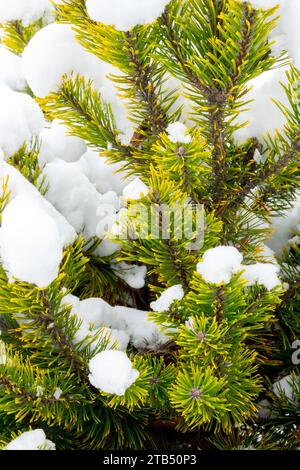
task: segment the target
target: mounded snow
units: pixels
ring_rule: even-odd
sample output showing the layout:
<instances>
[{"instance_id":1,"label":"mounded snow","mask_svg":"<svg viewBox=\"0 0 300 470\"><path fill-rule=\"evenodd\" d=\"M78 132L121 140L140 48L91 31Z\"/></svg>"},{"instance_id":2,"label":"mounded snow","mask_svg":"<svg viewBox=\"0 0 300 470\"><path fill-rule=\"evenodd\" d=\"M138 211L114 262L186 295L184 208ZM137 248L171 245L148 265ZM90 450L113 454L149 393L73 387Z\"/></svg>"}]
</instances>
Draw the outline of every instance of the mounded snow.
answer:
<instances>
[{"instance_id":1,"label":"mounded snow","mask_svg":"<svg viewBox=\"0 0 300 470\"><path fill-rule=\"evenodd\" d=\"M136 178L128 184L123 190L123 196L127 199L135 200L139 200L142 196L146 196L148 194L149 190L148 186L143 183L140 179L141 178Z\"/></svg>"},{"instance_id":2,"label":"mounded snow","mask_svg":"<svg viewBox=\"0 0 300 470\"><path fill-rule=\"evenodd\" d=\"M55 444L51 441L46 438L45 432L41 429L34 430L25 432L13 440L6 446L5 450L55 450Z\"/></svg>"},{"instance_id":3,"label":"mounded snow","mask_svg":"<svg viewBox=\"0 0 300 470\"><path fill-rule=\"evenodd\" d=\"M105 193L110 190L114 191L119 195L121 195L123 190L133 178L127 175L125 171L120 171L123 165L121 163L109 164L104 154L103 155L90 149L88 149L86 153L83 155L81 160L85 162L86 175L100 193Z\"/></svg>"},{"instance_id":4,"label":"mounded snow","mask_svg":"<svg viewBox=\"0 0 300 470\"><path fill-rule=\"evenodd\" d=\"M243 256L235 247L229 246L218 246L208 250L204 253L202 261L197 264L197 271L203 278L207 282L217 284L222 283L226 284L230 282L232 275L243 271L242 277L247 280L249 286L257 283L263 285L266 289L270 290L280 285L282 283L278 277L279 267L277 264L267 263L258 263L251 265L246 265L242 264Z\"/></svg>"},{"instance_id":5,"label":"mounded snow","mask_svg":"<svg viewBox=\"0 0 300 470\"><path fill-rule=\"evenodd\" d=\"M117 125L120 131L120 139L127 143L129 142L133 134L132 125L127 119L127 111L124 103L116 94L117 92L112 81L106 77L110 74L121 75L120 70L105 62L97 58L95 55L88 52L76 41L75 33L72 29L71 25L53 23L43 28L37 32L29 42L24 51L22 57L22 66L25 77L30 87L36 96L43 98L50 93L56 91L61 83L63 75L79 74L87 79L91 79L95 88L99 91L104 101L110 103L116 119Z\"/></svg>"},{"instance_id":6,"label":"mounded snow","mask_svg":"<svg viewBox=\"0 0 300 470\"><path fill-rule=\"evenodd\" d=\"M11 52L2 46L0 49L0 83L4 84L11 88L11 89L20 91L23 90L26 84L25 78L22 72L21 58L17 55Z\"/></svg>"},{"instance_id":7,"label":"mounded snow","mask_svg":"<svg viewBox=\"0 0 300 470\"><path fill-rule=\"evenodd\" d=\"M184 297L184 293L182 285L178 284L180 285L175 285L165 290L156 301L152 302L151 302L150 306L153 310L157 312L162 311L166 311L172 304L174 300L180 300Z\"/></svg>"},{"instance_id":8,"label":"mounded snow","mask_svg":"<svg viewBox=\"0 0 300 470\"><path fill-rule=\"evenodd\" d=\"M46 287L57 277L60 263L62 258L63 248L58 228L54 220L41 206L36 200L25 195L19 195L8 204L2 214L2 225L0 231L0 237L1 255L4 267L10 275L16 278L29 283L33 283L42 288Z\"/></svg>"},{"instance_id":9,"label":"mounded snow","mask_svg":"<svg viewBox=\"0 0 300 470\"><path fill-rule=\"evenodd\" d=\"M111 306L106 302L99 298L91 298L80 301L77 297L68 294L64 299L63 303L71 306L73 314L83 321L81 332L78 333L83 340L86 334L91 335L95 334L99 328L107 328L107 333L112 333L113 339L117 340L120 349L126 349L130 341L135 348L152 348L167 341L166 337L161 333L158 327L152 321L148 319L148 312L128 307L120 306Z\"/></svg>"},{"instance_id":10,"label":"mounded snow","mask_svg":"<svg viewBox=\"0 0 300 470\"><path fill-rule=\"evenodd\" d=\"M10 193L10 200L19 195L28 197L41 206L41 207L50 217L54 219L58 229L63 247L65 247L73 242L76 237L76 233L72 226L67 221L39 192L36 187L31 184L18 170L0 159L0 181L1 189L5 182L9 182L7 188Z\"/></svg>"},{"instance_id":11,"label":"mounded snow","mask_svg":"<svg viewBox=\"0 0 300 470\"><path fill-rule=\"evenodd\" d=\"M191 142L191 136L187 134L188 130L188 129L183 123L179 122L176 122L169 125L166 130L170 141L174 143L183 143L187 144Z\"/></svg>"},{"instance_id":12,"label":"mounded snow","mask_svg":"<svg viewBox=\"0 0 300 470\"><path fill-rule=\"evenodd\" d=\"M41 166L56 159L60 159L69 162L74 162L80 159L81 156L85 153L87 149L85 141L77 137L71 136L68 133L68 128L62 123L59 120L55 119L49 128L45 127L40 134L40 146L39 161Z\"/></svg>"},{"instance_id":13,"label":"mounded snow","mask_svg":"<svg viewBox=\"0 0 300 470\"><path fill-rule=\"evenodd\" d=\"M31 97L24 93L17 92L12 90L6 86L1 84L0 87L0 99L1 103L0 112L0 146L7 158L16 152L22 147L24 143L29 144L33 136L38 136L44 125L44 119L42 111L37 104Z\"/></svg>"},{"instance_id":14,"label":"mounded snow","mask_svg":"<svg viewBox=\"0 0 300 470\"><path fill-rule=\"evenodd\" d=\"M243 259L242 255L235 247L227 246L219 246L208 250L204 253L202 262L197 264L197 272L208 282L215 283L217 284L222 282L227 283L230 281L232 274L237 272L240 270Z\"/></svg>"},{"instance_id":15,"label":"mounded snow","mask_svg":"<svg viewBox=\"0 0 300 470\"><path fill-rule=\"evenodd\" d=\"M147 267L143 265L139 266L130 264L123 262L112 264L112 268L119 278L123 279L129 286L135 289L139 289L145 286L145 280L147 272Z\"/></svg>"},{"instance_id":16,"label":"mounded snow","mask_svg":"<svg viewBox=\"0 0 300 470\"><path fill-rule=\"evenodd\" d=\"M251 103L247 104L245 111L241 112L236 120L237 124L242 124L248 121L246 126L234 132L234 136L238 144L242 144L246 140L250 138L255 137L259 139L261 143L264 143L264 137L268 132L272 137L277 130L283 132L283 127L285 123L285 117L274 102L272 100L274 99L290 108L284 89L280 83L287 83L286 72L290 67L284 67L264 72L249 82L248 86L252 89L242 98L246 101L253 100Z\"/></svg>"},{"instance_id":17,"label":"mounded snow","mask_svg":"<svg viewBox=\"0 0 300 470\"><path fill-rule=\"evenodd\" d=\"M155 19L163 13L164 9L171 0L111 0L108 2L105 0L87 0L86 3L87 11L90 17L94 20L106 24L115 25L117 29L126 31L139 24L144 24L153 22Z\"/></svg>"},{"instance_id":18,"label":"mounded snow","mask_svg":"<svg viewBox=\"0 0 300 470\"><path fill-rule=\"evenodd\" d=\"M138 371L134 369L130 360L123 351L108 350L100 353L95 356L90 360L89 365L90 374L89 379L92 385L106 393L119 395L120 396L124 395L127 389L135 382L139 375Z\"/></svg>"},{"instance_id":19,"label":"mounded snow","mask_svg":"<svg viewBox=\"0 0 300 470\"><path fill-rule=\"evenodd\" d=\"M0 0L0 24L9 21L22 20L23 24L26 26L42 17L46 12L50 11L53 7L49 0Z\"/></svg>"}]
</instances>

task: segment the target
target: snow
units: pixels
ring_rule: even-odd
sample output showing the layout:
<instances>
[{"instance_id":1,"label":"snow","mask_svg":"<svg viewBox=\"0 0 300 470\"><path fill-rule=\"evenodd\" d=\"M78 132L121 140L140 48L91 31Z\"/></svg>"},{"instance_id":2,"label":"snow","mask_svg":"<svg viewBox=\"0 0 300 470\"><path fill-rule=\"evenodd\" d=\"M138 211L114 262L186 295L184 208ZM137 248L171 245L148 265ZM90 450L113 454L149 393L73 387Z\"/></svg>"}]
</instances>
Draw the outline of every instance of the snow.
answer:
<instances>
[{"instance_id":1,"label":"snow","mask_svg":"<svg viewBox=\"0 0 300 470\"><path fill-rule=\"evenodd\" d=\"M300 54L299 50L300 34L299 24L300 6L299 0L285 0L280 2L281 6L279 10L280 18L278 22L277 26L271 34L271 38L278 41L278 46L275 46L275 52L280 46L280 48L288 51L289 55L293 60L295 64L299 69L300 65Z\"/></svg>"},{"instance_id":2,"label":"snow","mask_svg":"<svg viewBox=\"0 0 300 470\"><path fill-rule=\"evenodd\" d=\"M89 361L89 368L90 372L89 376L90 384L108 394L113 394L121 396L125 394L126 390L136 381L139 376L139 372L135 369L134 369L130 360L124 352L113 350L107 350L96 355Z\"/></svg>"},{"instance_id":3,"label":"snow","mask_svg":"<svg viewBox=\"0 0 300 470\"><path fill-rule=\"evenodd\" d=\"M77 317L87 323L89 327L97 328L102 326L101 321L101 317L105 310L108 314L110 309L110 304L99 298L93 298L85 299L81 301L75 296L67 295L64 300L65 303L71 303L73 310Z\"/></svg>"},{"instance_id":4,"label":"snow","mask_svg":"<svg viewBox=\"0 0 300 470\"><path fill-rule=\"evenodd\" d=\"M277 108L275 104L271 102L270 98L273 98L289 106L284 92L279 82L286 82L285 72L289 67L284 67L263 73L252 81L253 88L245 97L245 99L256 99L255 103L250 104L250 110L240 115L238 119L239 123L250 119L250 123L245 128L236 132L235 135L239 143L249 137L257 136L262 142L262 136L269 130L272 136L276 129L282 130L284 122L284 118L282 114ZM278 55L283 51L287 51L289 56L297 67L300 68L300 54L299 50L300 34L299 22L300 8L300 4L299 0L251 0L252 5L256 8L270 8L280 4L280 7L276 14L279 18L276 26L270 34L270 41L276 41L271 47L274 55Z\"/></svg>"},{"instance_id":5,"label":"snow","mask_svg":"<svg viewBox=\"0 0 300 470\"><path fill-rule=\"evenodd\" d=\"M0 24L9 21L22 20L24 26L26 26L42 17L46 12L51 10L51 8L53 9L49 0L0 0Z\"/></svg>"},{"instance_id":6,"label":"snow","mask_svg":"<svg viewBox=\"0 0 300 470\"><path fill-rule=\"evenodd\" d=\"M28 431L23 433L19 436L13 440L6 446L5 450L55 450L55 444L51 441L46 438L45 432L41 429L35 429L37 430Z\"/></svg>"},{"instance_id":7,"label":"snow","mask_svg":"<svg viewBox=\"0 0 300 470\"><path fill-rule=\"evenodd\" d=\"M0 112L0 147L4 152L6 156L10 156L19 150L23 145L25 143L29 144L33 136L38 136L44 125L44 119L42 111L34 100L26 94L14 91L2 84L0 86L0 99L1 103Z\"/></svg>"},{"instance_id":8,"label":"snow","mask_svg":"<svg viewBox=\"0 0 300 470\"><path fill-rule=\"evenodd\" d=\"M111 318L106 318L106 323L117 329L123 330L129 334L131 343L137 348L152 348L159 344L166 342L166 338L160 331L158 326L153 322L148 319L148 312L132 308L120 306L114 306L111 311Z\"/></svg>"},{"instance_id":9,"label":"snow","mask_svg":"<svg viewBox=\"0 0 300 470\"><path fill-rule=\"evenodd\" d=\"M91 183L86 175L85 161L81 161L70 163L58 159L45 165L42 174L45 178L48 185L48 189L45 196L53 205L68 221L76 231L78 233L82 233L86 239L93 237L103 238L110 233L109 231L115 221L119 200L115 192L110 191L102 195L96 189L93 183ZM107 256L113 254L119 249L119 245L113 243L108 240L103 240L95 252L100 256Z\"/></svg>"},{"instance_id":10,"label":"snow","mask_svg":"<svg viewBox=\"0 0 300 470\"><path fill-rule=\"evenodd\" d=\"M101 299L86 299L81 301L75 296L68 294L63 299L62 304L71 307L71 315L75 315L80 320L80 324L73 339L73 343L80 349L88 343L90 347L91 351L95 351L99 345L99 341L106 340L107 342L107 349L117 346L121 350L126 349L129 342L129 336L122 332L117 331L104 326L100 326L99 316L105 307L111 307L106 302Z\"/></svg>"},{"instance_id":11,"label":"snow","mask_svg":"<svg viewBox=\"0 0 300 470\"><path fill-rule=\"evenodd\" d=\"M292 238L294 230L297 230L297 225L300 220L300 193L298 193L296 200L292 208L287 210L280 216L272 217L271 220L271 227L273 231L271 238L265 242L278 256L281 256L284 248L289 248L289 240Z\"/></svg>"},{"instance_id":12,"label":"snow","mask_svg":"<svg viewBox=\"0 0 300 470\"><path fill-rule=\"evenodd\" d=\"M139 24L146 24L152 22L163 13L164 9L170 0L111 0L108 2L105 0L87 0L86 3L87 11L90 17L95 21L105 23L103 24L115 25L117 29L126 31Z\"/></svg>"},{"instance_id":13,"label":"snow","mask_svg":"<svg viewBox=\"0 0 300 470\"><path fill-rule=\"evenodd\" d=\"M0 237L1 255L4 267L9 275L26 282L35 284L41 288L45 288L57 277L60 263L62 258L63 248L58 228L55 222L41 207L39 203L32 198L25 195L19 195L8 204L2 214L2 226L0 232Z\"/></svg>"},{"instance_id":14,"label":"snow","mask_svg":"<svg viewBox=\"0 0 300 470\"><path fill-rule=\"evenodd\" d=\"M63 214L76 231L77 233L84 232L84 235L88 238L96 235L97 217L97 208L102 202L101 195L87 177L84 172L84 168L81 162L68 163L61 160L56 160L45 165L42 176L46 178L48 189L45 197L56 207L59 212Z\"/></svg>"},{"instance_id":15,"label":"snow","mask_svg":"<svg viewBox=\"0 0 300 470\"><path fill-rule=\"evenodd\" d=\"M147 272L147 267L143 265L140 266L136 265L132 265L124 262L120 262L112 265L111 266L117 276L123 280L131 287L135 289L139 289L143 288L145 284L145 280Z\"/></svg>"},{"instance_id":16,"label":"snow","mask_svg":"<svg viewBox=\"0 0 300 470\"><path fill-rule=\"evenodd\" d=\"M273 384L272 389L273 393L279 398L283 395L284 395L289 399L294 401L295 397L292 389L296 387L296 391L300 386L300 378L296 376L292 375L288 375Z\"/></svg>"},{"instance_id":17,"label":"snow","mask_svg":"<svg viewBox=\"0 0 300 470\"><path fill-rule=\"evenodd\" d=\"M226 284L231 281L231 275L238 272L241 268L241 264L243 260L243 256L235 247L227 246L219 246L208 250L204 253L202 262L197 264L197 272L201 274L205 281L217 284L223 282Z\"/></svg>"},{"instance_id":18,"label":"snow","mask_svg":"<svg viewBox=\"0 0 300 470\"><path fill-rule=\"evenodd\" d=\"M282 284L278 276L280 270L279 266L269 263L257 263L253 265L244 266L244 270L243 277L248 280L248 285L252 285L256 283L263 285L269 290L270 290Z\"/></svg>"},{"instance_id":19,"label":"snow","mask_svg":"<svg viewBox=\"0 0 300 470\"><path fill-rule=\"evenodd\" d=\"M250 4L251 3L253 7L258 9L260 8L264 9L273 8L278 5L281 4L282 4L288 0L250 0Z\"/></svg>"},{"instance_id":20,"label":"snow","mask_svg":"<svg viewBox=\"0 0 300 470\"><path fill-rule=\"evenodd\" d=\"M24 76L22 72L21 59L18 55L14 54L2 46L0 49L0 83L6 85L12 89L20 91L24 89L26 82Z\"/></svg>"},{"instance_id":21,"label":"snow","mask_svg":"<svg viewBox=\"0 0 300 470\"><path fill-rule=\"evenodd\" d=\"M67 162L73 162L79 160L81 156L85 153L87 149L85 141L79 138L68 135L68 129L59 119L55 119L49 128L45 127L40 134L40 145L39 162L41 166L56 159L61 159Z\"/></svg>"},{"instance_id":22,"label":"snow","mask_svg":"<svg viewBox=\"0 0 300 470\"><path fill-rule=\"evenodd\" d=\"M8 186L7 188L10 193L10 199L12 199L19 195L30 198L33 202L40 205L42 210L46 212L56 223L60 236L62 246L65 247L74 242L76 237L76 233L72 227L62 215L40 194L36 187L31 184L17 169L3 161L0 160L0 184L2 189L3 184L8 180Z\"/></svg>"},{"instance_id":23,"label":"snow","mask_svg":"<svg viewBox=\"0 0 300 470\"><path fill-rule=\"evenodd\" d=\"M39 386L37 386L36 389L36 397L40 397L43 396L44 391L43 387Z\"/></svg>"},{"instance_id":24,"label":"snow","mask_svg":"<svg viewBox=\"0 0 300 470\"><path fill-rule=\"evenodd\" d=\"M23 70L29 85L36 96L44 97L49 93L56 90L61 81L62 75L74 71L79 72L80 66L87 66L87 59L91 59L91 67L95 66L97 60L93 55L89 54L75 42L75 34L72 30L70 25L60 24L53 23L47 26L38 31L29 42L23 53L22 60ZM76 68L76 61L78 61L77 68Z\"/></svg>"},{"instance_id":25,"label":"snow","mask_svg":"<svg viewBox=\"0 0 300 470\"><path fill-rule=\"evenodd\" d=\"M191 136L187 134L188 130L188 129L183 123L179 122L176 122L169 125L166 130L170 141L174 143L182 143L187 144L191 142Z\"/></svg>"},{"instance_id":26,"label":"snow","mask_svg":"<svg viewBox=\"0 0 300 470\"><path fill-rule=\"evenodd\" d=\"M124 188L130 181L133 177L128 177L125 171L120 171L125 162L121 163L109 164L104 154L100 154L90 149L88 149L86 153L83 155L81 160L84 161L86 170L86 175L100 193L105 193L110 190L115 191L119 195L121 195Z\"/></svg>"},{"instance_id":27,"label":"snow","mask_svg":"<svg viewBox=\"0 0 300 470\"><path fill-rule=\"evenodd\" d=\"M126 186L123 190L123 196L127 199L136 200L140 200L141 196L145 196L148 194L149 190L148 186L147 186L137 177Z\"/></svg>"},{"instance_id":28,"label":"snow","mask_svg":"<svg viewBox=\"0 0 300 470\"><path fill-rule=\"evenodd\" d=\"M157 312L164 311L168 310L172 304L174 300L180 300L184 297L184 293L183 288L181 284L179 284L171 287L165 290L156 301L152 302L151 302L150 306L152 310Z\"/></svg>"},{"instance_id":29,"label":"snow","mask_svg":"<svg viewBox=\"0 0 300 470\"><path fill-rule=\"evenodd\" d=\"M251 0L252 5L256 8L272 8L279 4L279 8L275 15L280 17L279 18L276 26L270 35L270 40L277 42L272 47L273 54L276 55L280 54L283 50L287 50L288 54L293 60L296 66L299 67L300 63L300 54L299 50L300 32L298 19L300 14L300 4L299 0Z\"/></svg>"},{"instance_id":30,"label":"snow","mask_svg":"<svg viewBox=\"0 0 300 470\"><path fill-rule=\"evenodd\" d=\"M261 154L258 149L256 149L253 156L253 159L258 165L263 164L266 162L267 156L266 154Z\"/></svg>"},{"instance_id":31,"label":"snow","mask_svg":"<svg viewBox=\"0 0 300 470\"><path fill-rule=\"evenodd\" d=\"M272 98L282 103L290 110L290 106L284 90L280 82L287 83L286 72L289 67L284 67L264 72L249 82L248 86L253 88L244 96L244 101L254 100L245 107L248 108L239 114L235 122L241 125L249 120L246 126L234 132L234 136L238 144L242 144L248 139L254 137L258 138L261 143L265 143L263 138L268 131L272 137L277 130L282 132L285 121L284 116L272 100Z\"/></svg>"},{"instance_id":32,"label":"snow","mask_svg":"<svg viewBox=\"0 0 300 470\"><path fill-rule=\"evenodd\" d=\"M266 289L270 290L282 284L278 276L279 271L280 269L277 263L257 263L250 265L246 265L242 264L243 256L235 247L227 246L219 246L208 250L204 253L202 261L197 264L197 271L203 278L207 282L217 284L224 283L226 284L230 282L232 275L242 272L242 277L248 281L248 286L252 285L256 283L263 285Z\"/></svg>"},{"instance_id":33,"label":"snow","mask_svg":"<svg viewBox=\"0 0 300 470\"><path fill-rule=\"evenodd\" d=\"M71 25L53 23L38 31L29 42L24 51L22 57L22 66L24 74L29 85L35 95L42 98L52 92L56 91L60 84L64 74L69 75L72 73L79 74L87 79L91 79L95 87L101 94L103 100L111 104L116 120L119 129L121 133L119 138L126 141L130 140L133 134L133 129L131 124L127 118L127 112L124 102L118 98L116 89L112 81L107 78L108 74L121 75L120 70L105 62L98 59L95 55L88 52L75 40L75 33L72 29Z\"/></svg>"},{"instance_id":34,"label":"snow","mask_svg":"<svg viewBox=\"0 0 300 470\"><path fill-rule=\"evenodd\" d=\"M56 400L60 399L61 396L63 392L60 388L57 387L53 395L55 399L58 399Z\"/></svg>"},{"instance_id":35,"label":"snow","mask_svg":"<svg viewBox=\"0 0 300 470\"><path fill-rule=\"evenodd\" d=\"M80 336L83 340L86 334L92 335L97 333L99 328L106 328L107 333L112 335L119 343L119 349L126 349L129 343L132 343L135 348L152 348L167 341L166 337L161 333L159 329L153 322L148 319L148 312L128 307L120 306L111 306L101 298L91 298L80 301L76 296L68 295L64 298L63 303L72 307L72 315L76 315L83 322Z\"/></svg>"}]
</instances>

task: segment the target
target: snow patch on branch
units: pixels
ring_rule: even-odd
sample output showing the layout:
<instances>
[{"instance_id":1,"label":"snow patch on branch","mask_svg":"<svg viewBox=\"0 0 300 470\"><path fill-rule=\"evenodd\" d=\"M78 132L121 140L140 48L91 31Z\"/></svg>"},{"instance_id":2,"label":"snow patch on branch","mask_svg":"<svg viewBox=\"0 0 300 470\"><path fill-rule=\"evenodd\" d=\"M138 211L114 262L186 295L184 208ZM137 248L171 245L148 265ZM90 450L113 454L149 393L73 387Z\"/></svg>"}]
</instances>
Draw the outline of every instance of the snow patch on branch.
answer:
<instances>
[{"instance_id":1,"label":"snow patch on branch","mask_svg":"<svg viewBox=\"0 0 300 470\"><path fill-rule=\"evenodd\" d=\"M181 284L179 284L171 287L165 290L156 301L152 302L151 302L150 306L152 310L157 312L164 311L168 310L174 301L175 300L180 300L184 297L184 293L183 288Z\"/></svg>"},{"instance_id":2,"label":"snow patch on branch","mask_svg":"<svg viewBox=\"0 0 300 470\"><path fill-rule=\"evenodd\" d=\"M91 336L98 334L100 328L104 329L105 334L111 335L109 346L110 348L115 341L117 341L119 349L125 350L130 342L136 348L154 348L158 345L165 343L167 339L156 325L148 319L148 312L128 307L120 306L111 306L101 298L93 298L85 299L81 301L76 297L72 295L68 295L64 297L63 304L72 306L71 314L75 315L83 322L76 340L77 343L80 336L82 341L86 335Z\"/></svg>"},{"instance_id":3,"label":"snow patch on branch","mask_svg":"<svg viewBox=\"0 0 300 470\"><path fill-rule=\"evenodd\" d=\"M6 446L4 450L55 450L55 444L51 441L46 438L45 432L41 429L35 429L37 430L28 431L23 433L19 436L13 440Z\"/></svg>"},{"instance_id":4,"label":"snow patch on branch","mask_svg":"<svg viewBox=\"0 0 300 470\"><path fill-rule=\"evenodd\" d=\"M21 58L17 55L11 52L4 47L0 47L0 82L6 85L12 89L20 91L24 89L26 83L24 75L22 71Z\"/></svg>"},{"instance_id":5,"label":"snow patch on branch","mask_svg":"<svg viewBox=\"0 0 300 470\"><path fill-rule=\"evenodd\" d=\"M115 25L117 29L126 31L139 24L146 24L152 22L163 13L165 7L169 2L171 0L111 0L108 2L105 0L87 0L86 3L87 11L92 20L106 24Z\"/></svg>"},{"instance_id":6,"label":"snow patch on branch","mask_svg":"<svg viewBox=\"0 0 300 470\"><path fill-rule=\"evenodd\" d=\"M270 290L282 284L278 276L280 269L279 264L265 263L258 263L251 265L246 265L242 264L243 256L235 247L229 246L219 246L208 250L204 253L202 261L197 264L197 271L203 278L207 282L215 284L223 283L228 285L233 275L241 272L243 278L247 280L249 286L257 283L263 285L266 289Z\"/></svg>"},{"instance_id":7,"label":"snow patch on branch","mask_svg":"<svg viewBox=\"0 0 300 470\"><path fill-rule=\"evenodd\" d=\"M53 7L49 0L0 0L0 23L11 21L21 20L24 26L27 26L33 22L44 16L44 14L50 11Z\"/></svg>"},{"instance_id":8,"label":"snow patch on branch","mask_svg":"<svg viewBox=\"0 0 300 470\"><path fill-rule=\"evenodd\" d=\"M16 92L1 83L0 88L0 99L1 103L0 112L0 147L3 151L6 157L8 157L17 152L24 144L24 143L29 144L32 138L38 136L44 125L44 119L42 111L37 104L31 97L24 93Z\"/></svg>"},{"instance_id":9,"label":"snow patch on branch","mask_svg":"<svg viewBox=\"0 0 300 470\"><path fill-rule=\"evenodd\" d=\"M138 370L134 369L130 360L124 352L113 350L107 350L95 355L89 362L89 368L90 372L89 376L90 384L108 394L113 394L121 396L125 394L126 390L134 383L139 376Z\"/></svg>"},{"instance_id":10,"label":"snow patch on branch","mask_svg":"<svg viewBox=\"0 0 300 470\"><path fill-rule=\"evenodd\" d=\"M45 288L57 277L59 268L63 253L62 244L57 226L54 221L41 207L38 203L31 198L20 195L10 202L2 213L2 226L0 232L0 237L1 255L4 267L9 275L26 282L35 284L41 288Z\"/></svg>"},{"instance_id":11,"label":"snow patch on branch","mask_svg":"<svg viewBox=\"0 0 300 470\"><path fill-rule=\"evenodd\" d=\"M179 122L176 122L169 125L166 130L167 133L170 141L174 143L182 143L187 144L191 142L191 136L187 134L188 130L188 129L183 123Z\"/></svg>"},{"instance_id":12,"label":"snow patch on branch","mask_svg":"<svg viewBox=\"0 0 300 470\"><path fill-rule=\"evenodd\" d=\"M52 92L55 92L60 85L64 75L78 74L93 82L94 87L100 92L103 100L111 105L113 111L115 116L117 125L121 133L120 137L130 141L133 134L132 126L127 117L127 112L125 104L117 96L117 91L112 81L107 78L108 74L122 75L121 71L115 67L99 59L94 55L88 52L76 41L75 33L72 29L71 25L53 23L43 28L37 32L29 42L24 51L22 57L22 66L25 77L30 87L36 96L42 98Z\"/></svg>"}]
</instances>

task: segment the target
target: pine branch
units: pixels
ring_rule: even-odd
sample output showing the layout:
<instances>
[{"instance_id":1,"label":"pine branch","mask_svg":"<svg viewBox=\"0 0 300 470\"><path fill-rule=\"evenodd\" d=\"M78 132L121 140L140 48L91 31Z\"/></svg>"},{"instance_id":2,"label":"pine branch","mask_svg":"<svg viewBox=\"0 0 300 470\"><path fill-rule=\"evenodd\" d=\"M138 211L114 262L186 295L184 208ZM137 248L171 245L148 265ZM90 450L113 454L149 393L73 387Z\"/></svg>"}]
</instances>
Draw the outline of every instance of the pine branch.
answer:
<instances>
[{"instance_id":1,"label":"pine branch","mask_svg":"<svg viewBox=\"0 0 300 470\"><path fill-rule=\"evenodd\" d=\"M42 303L43 311L43 315L36 315L36 320L48 334L49 334L63 356L66 359L74 373L79 377L82 382L89 384L85 365L83 360L74 346L69 340L65 332L56 324L54 312L53 308L46 291L40 291L40 299Z\"/></svg>"},{"instance_id":2,"label":"pine branch","mask_svg":"<svg viewBox=\"0 0 300 470\"><path fill-rule=\"evenodd\" d=\"M140 99L147 113L146 120L143 124L149 131L153 135L157 135L165 130L168 124L168 118L165 111L161 105L160 99L155 90L155 86L152 79L154 72L152 63L144 64L139 58L139 53L136 44L138 40L138 32L126 32L126 36L128 47L129 62L133 65L135 73L132 77L128 77L128 81L133 83L138 99Z\"/></svg>"}]
</instances>

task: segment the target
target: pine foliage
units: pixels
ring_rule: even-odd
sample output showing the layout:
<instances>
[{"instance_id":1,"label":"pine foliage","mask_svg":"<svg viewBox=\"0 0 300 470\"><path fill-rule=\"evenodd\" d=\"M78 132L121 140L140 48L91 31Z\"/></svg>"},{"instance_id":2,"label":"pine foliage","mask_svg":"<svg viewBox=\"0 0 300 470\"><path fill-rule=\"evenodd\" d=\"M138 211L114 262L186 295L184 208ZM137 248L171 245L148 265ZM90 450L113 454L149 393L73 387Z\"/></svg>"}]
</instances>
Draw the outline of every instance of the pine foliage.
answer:
<instances>
[{"instance_id":1,"label":"pine foliage","mask_svg":"<svg viewBox=\"0 0 300 470\"><path fill-rule=\"evenodd\" d=\"M151 190L140 201L150 210L157 210L158 226L162 229L158 206L180 207L203 205L205 224L202 247L190 248L198 236L181 238L174 232L169 239L154 239L150 236L127 240L113 240L121 244L116 260L94 255L94 249L99 241L78 239L65 251L58 278L45 290L15 279L11 283L2 266L0 272L0 312L1 346L5 347L6 360L0 363L0 441L3 447L15 436L28 429L42 427L60 449L136 449L158 447L156 424L168 423L184 443L185 435L195 436L196 448L298 448L300 428L299 409L300 390L295 387L293 399L275 396L270 386L279 375L300 374L290 360L291 343L300 338L299 305L299 277L300 249L296 244L282 262L284 286L268 290L259 284L249 287L240 274L233 275L229 283L216 285L205 281L195 268L205 251L218 245L233 245L241 251L247 264L264 260L260 247L268 234L262 223L290 208L300 187L299 161L300 151L299 69L290 66L285 91L292 109L276 102L286 120L284 133L266 136L264 163L255 164L253 154L260 146L255 136L238 147L232 134L241 126L236 119L247 106L248 82L263 72L287 63L287 56L274 57L267 37L276 24L276 9L256 10L247 2L236 0L171 0L161 17L151 25L137 26L127 33L91 20L87 13L84 0L66 0L54 7L58 22L72 24L78 41L88 51L119 69L111 78L125 102L136 133L129 144L122 143L112 109L88 80L80 75L65 76L57 90L38 101L48 120L59 118L68 128L70 134L81 138L112 163L122 162L125 170L140 177ZM101 297L113 304L134 305L150 311L149 305L162 291L176 284L182 284L185 295L182 300L175 300L167 311L150 313L150 317L168 335L168 342L160 348L147 350L130 347L129 355L140 376L122 397L102 392L90 385L88 363L94 353L106 350L109 340L100 328L96 352L88 339L74 344L80 322L62 301L66 293L75 294L80 298ZM39 152L38 142L32 142L32 148L24 147L9 160L43 194L46 190L45 182L41 181L37 157ZM18 22L4 24L4 45L19 55L32 36L44 24L40 21L27 27ZM146 287L141 290L129 288L112 270L113 260L146 265L148 270ZM179 97L181 89L192 104L190 143L173 143L166 132L168 125L183 118L183 110ZM267 397L271 407L267 421L259 417L259 401ZM1 213L11 197L4 181L0 201ZM129 203L126 220L133 221ZM53 397L57 388L63 391L58 399ZM199 442L195 431L201 431L203 441ZM165 75L172 77L172 87Z\"/></svg>"}]
</instances>

